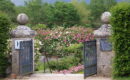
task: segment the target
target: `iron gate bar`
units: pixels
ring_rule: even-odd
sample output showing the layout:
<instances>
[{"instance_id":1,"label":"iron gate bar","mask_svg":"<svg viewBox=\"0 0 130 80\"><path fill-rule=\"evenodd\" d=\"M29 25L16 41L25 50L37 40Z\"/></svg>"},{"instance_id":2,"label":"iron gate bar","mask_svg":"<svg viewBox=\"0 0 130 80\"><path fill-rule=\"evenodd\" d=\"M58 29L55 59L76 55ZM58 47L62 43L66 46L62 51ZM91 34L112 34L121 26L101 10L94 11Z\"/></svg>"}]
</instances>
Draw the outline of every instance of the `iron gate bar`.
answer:
<instances>
[{"instance_id":1,"label":"iron gate bar","mask_svg":"<svg viewBox=\"0 0 130 80\"><path fill-rule=\"evenodd\" d=\"M20 75L24 75L29 74L33 72L33 45L32 40L28 41L21 41L20 44L20 48L19 52L20 50L19 60L20 64L19 62L20 69L19 70Z\"/></svg>"},{"instance_id":2,"label":"iron gate bar","mask_svg":"<svg viewBox=\"0 0 130 80\"><path fill-rule=\"evenodd\" d=\"M84 42L84 78L88 77L89 76L93 75L97 73L97 55L96 44L96 40L92 40L94 41L88 41Z\"/></svg>"},{"instance_id":3,"label":"iron gate bar","mask_svg":"<svg viewBox=\"0 0 130 80\"><path fill-rule=\"evenodd\" d=\"M85 67L85 68L94 67L92 66L97 66L95 63L94 65L86 66Z\"/></svg>"}]
</instances>

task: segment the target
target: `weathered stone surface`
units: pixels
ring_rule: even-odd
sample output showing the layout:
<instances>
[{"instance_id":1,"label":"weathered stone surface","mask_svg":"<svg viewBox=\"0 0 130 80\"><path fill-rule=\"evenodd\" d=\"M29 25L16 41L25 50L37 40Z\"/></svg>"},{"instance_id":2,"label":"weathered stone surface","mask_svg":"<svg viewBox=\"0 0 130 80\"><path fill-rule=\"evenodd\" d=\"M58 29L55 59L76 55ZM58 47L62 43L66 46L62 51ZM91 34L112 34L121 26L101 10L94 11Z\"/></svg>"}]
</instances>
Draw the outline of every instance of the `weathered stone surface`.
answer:
<instances>
[{"instance_id":1,"label":"weathered stone surface","mask_svg":"<svg viewBox=\"0 0 130 80\"><path fill-rule=\"evenodd\" d=\"M104 12L101 17L101 21L105 24L109 24L110 20L111 13L109 12Z\"/></svg>"},{"instance_id":2,"label":"weathered stone surface","mask_svg":"<svg viewBox=\"0 0 130 80\"><path fill-rule=\"evenodd\" d=\"M97 30L96 30L93 32L95 37L109 37L111 34L111 25L109 24L105 24L103 25Z\"/></svg>"},{"instance_id":3,"label":"weathered stone surface","mask_svg":"<svg viewBox=\"0 0 130 80\"><path fill-rule=\"evenodd\" d=\"M114 54L111 52L102 52L97 55L99 55L98 58L98 66L97 64L98 69L98 73L104 76L109 77L111 76L112 72L112 59Z\"/></svg>"},{"instance_id":4,"label":"weathered stone surface","mask_svg":"<svg viewBox=\"0 0 130 80\"><path fill-rule=\"evenodd\" d=\"M20 38L33 37L37 34L36 33L35 31L30 29L29 27L22 25L18 26L15 30L12 30L11 35L11 36L16 38Z\"/></svg>"},{"instance_id":5,"label":"weathered stone surface","mask_svg":"<svg viewBox=\"0 0 130 80\"><path fill-rule=\"evenodd\" d=\"M112 74L112 61L114 56L114 52L112 51L101 51L100 48L100 39L102 38L97 38L97 75L108 77L110 77Z\"/></svg>"},{"instance_id":6,"label":"weathered stone surface","mask_svg":"<svg viewBox=\"0 0 130 80\"><path fill-rule=\"evenodd\" d=\"M23 14L19 14L17 18L18 23L20 24L16 29L11 31L12 43L12 54L11 52L12 56L12 74L15 74L20 75L20 63L19 59L20 57L19 52L20 54L20 49L15 47L17 44L18 46L18 42L14 42L17 41L19 41L17 40L22 41L28 41L32 40L33 44L32 43L33 49L33 53L32 51L33 59L33 72L34 70L34 42L33 38L36 34L36 32L35 31L30 29L30 28L24 25L28 22L28 18L27 15L22 13Z\"/></svg>"},{"instance_id":7,"label":"weathered stone surface","mask_svg":"<svg viewBox=\"0 0 130 80\"><path fill-rule=\"evenodd\" d=\"M18 51L14 51L12 54L12 73L17 74L19 74L19 52Z\"/></svg>"},{"instance_id":8,"label":"weathered stone surface","mask_svg":"<svg viewBox=\"0 0 130 80\"><path fill-rule=\"evenodd\" d=\"M104 12L101 17L101 19L104 24L97 30L96 30L93 32L95 37L96 37L97 43L97 75L106 76L106 77L110 77L112 73L112 60L114 56L114 52L110 50L111 51L102 51L100 47L101 43L100 44L101 41L100 40L105 38L108 39L109 37L109 35L110 37L112 32L111 29L111 25L109 24L111 13L109 12ZM103 47L105 47L104 45Z\"/></svg>"},{"instance_id":9,"label":"weathered stone surface","mask_svg":"<svg viewBox=\"0 0 130 80\"><path fill-rule=\"evenodd\" d=\"M111 13L109 12L104 12L101 17L101 20L104 24L97 30L96 30L93 32L95 37L107 37L111 35L111 25L109 24L110 20Z\"/></svg>"},{"instance_id":10,"label":"weathered stone surface","mask_svg":"<svg viewBox=\"0 0 130 80\"><path fill-rule=\"evenodd\" d=\"M24 25L28 23L29 19L27 15L24 13L22 13L17 16L17 21L20 25Z\"/></svg>"},{"instance_id":11,"label":"weathered stone surface","mask_svg":"<svg viewBox=\"0 0 130 80\"><path fill-rule=\"evenodd\" d=\"M14 38L20 38L33 37L37 34L36 33L33 29L32 31L28 26L25 26L25 25L28 21L29 20L27 15L23 13L22 13L17 16L17 20L20 25L14 30L11 31L11 36Z\"/></svg>"}]
</instances>

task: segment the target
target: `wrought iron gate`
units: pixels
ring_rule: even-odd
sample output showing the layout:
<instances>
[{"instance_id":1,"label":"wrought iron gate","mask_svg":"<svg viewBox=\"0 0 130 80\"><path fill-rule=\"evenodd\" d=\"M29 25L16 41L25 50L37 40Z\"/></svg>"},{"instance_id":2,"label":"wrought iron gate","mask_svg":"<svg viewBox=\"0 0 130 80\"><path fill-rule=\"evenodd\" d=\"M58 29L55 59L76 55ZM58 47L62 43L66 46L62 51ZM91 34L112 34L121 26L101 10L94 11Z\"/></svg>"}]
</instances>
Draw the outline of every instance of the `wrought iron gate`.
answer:
<instances>
[{"instance_id":1,"label":"wrought iron gate","mask_svg":"<svg viewBox=\"0 0 130 80\"><path fill-rule=\"evenodd\" d=\"M20 73L19 71L20 75L25 75L33 72L33 45L32 40L29 41L21 41L20 44L20 49L19 60L20 64L19 62L20 69L19 67L20 71L19 69Z\"/></svg>"},{"instance_id":2,"label":"wrought iron gate","mask_svg":"<svg viewBox=\"0 0 130 80\"><path fill-rule=\"evenodd\" d=\"M88 41L84 42L84 78L85 78L89 76L93 75L97 73L97 57L96 44L96 40L92 40L94 41Z\"/></svg>"}]
</instances>

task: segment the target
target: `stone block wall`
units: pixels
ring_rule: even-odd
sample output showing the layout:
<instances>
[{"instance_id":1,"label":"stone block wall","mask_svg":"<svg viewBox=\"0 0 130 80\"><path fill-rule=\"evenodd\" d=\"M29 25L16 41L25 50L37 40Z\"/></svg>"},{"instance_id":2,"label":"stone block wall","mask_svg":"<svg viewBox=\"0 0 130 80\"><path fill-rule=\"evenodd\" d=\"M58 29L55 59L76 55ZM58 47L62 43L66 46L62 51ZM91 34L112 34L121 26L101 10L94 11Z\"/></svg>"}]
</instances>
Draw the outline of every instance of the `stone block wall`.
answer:
<instances>
[{"instance_id":1,"label":"stone block wall","mask_svg":"<svg viewBox=\"0 0 130 80\"><path fill-rule=\"evenodd\" d=\"M97 38L97 75L101 76L110 77L112 74L112 63L114 55L114 52L112 51L101 51L100 46L100 39L102 38Z\"/></svg>"}]
</instances>

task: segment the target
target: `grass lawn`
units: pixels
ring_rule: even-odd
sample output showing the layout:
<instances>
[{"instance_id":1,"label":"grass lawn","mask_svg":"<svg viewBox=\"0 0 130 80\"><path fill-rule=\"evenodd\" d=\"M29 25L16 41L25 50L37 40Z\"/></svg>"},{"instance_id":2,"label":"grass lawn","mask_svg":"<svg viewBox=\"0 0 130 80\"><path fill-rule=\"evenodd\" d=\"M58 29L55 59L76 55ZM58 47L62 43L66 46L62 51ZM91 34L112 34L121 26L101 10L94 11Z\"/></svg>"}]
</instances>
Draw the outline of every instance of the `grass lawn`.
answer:
<instances>
[{"instance_id":1,"label":"grass lawn","mask_svg":"<svg viewBox=\"0 0 130 80\"><path fill-rule=\"evenodd\" d=\"M77 74L84 74L84 71L82 69L81 71L74 73Z\"/></svg>"},{"instance_id":2,"label":"grass lawn","mask_svg":"<svg viewBox=\"0 0 130 80\"><path fill-rule=\"evenodd\" d=\"M113 79L114 80L130 80L130 77L121 77Z\"/></svg>"}]
</instances>

